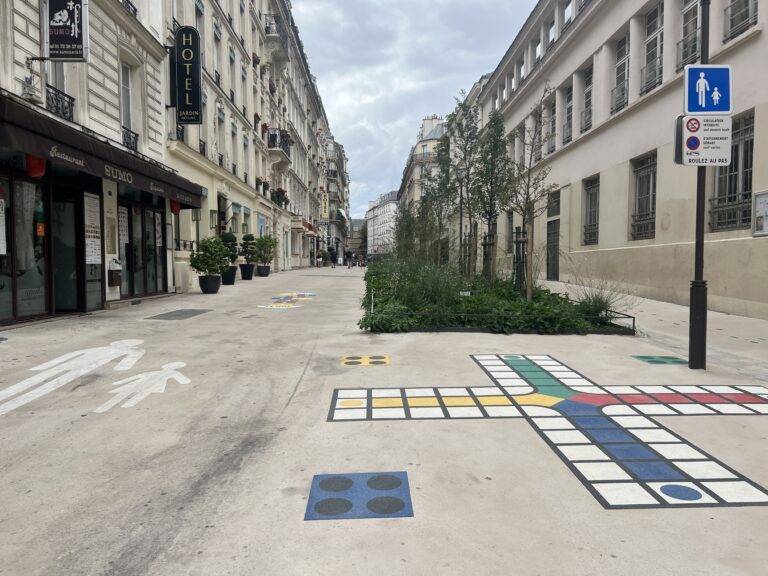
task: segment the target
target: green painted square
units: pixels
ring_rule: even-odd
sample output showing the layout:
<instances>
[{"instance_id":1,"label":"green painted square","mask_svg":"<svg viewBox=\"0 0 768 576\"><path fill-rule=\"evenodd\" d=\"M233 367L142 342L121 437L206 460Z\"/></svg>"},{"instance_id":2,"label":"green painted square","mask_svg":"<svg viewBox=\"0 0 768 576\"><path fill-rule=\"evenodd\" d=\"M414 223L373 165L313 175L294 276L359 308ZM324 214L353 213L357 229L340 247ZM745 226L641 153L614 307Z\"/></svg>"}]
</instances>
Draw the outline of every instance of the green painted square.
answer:
<instances>
[{"instance_id":1,"label":"green painted square","mask_svg":"<svg viewBox=\"0 0 768 576\"><path fill-rule=\"evenodd\" d=\"M568 399L577 394L577 392L569 389L563 386L535 386L538 393L549 396L561 398Z\"/></svg>"},{"instance_id":2,"label":"green painted square","mask_svg":"<svg viewBox=\"0 0 768 576\"><path fill-rule=\"evenodd\" d=\"M634 356L634 358L646 363L650 364L659 365L683 365L689 363L685 360L677 357L671 356Z\"/></svg>"}]
</instances>

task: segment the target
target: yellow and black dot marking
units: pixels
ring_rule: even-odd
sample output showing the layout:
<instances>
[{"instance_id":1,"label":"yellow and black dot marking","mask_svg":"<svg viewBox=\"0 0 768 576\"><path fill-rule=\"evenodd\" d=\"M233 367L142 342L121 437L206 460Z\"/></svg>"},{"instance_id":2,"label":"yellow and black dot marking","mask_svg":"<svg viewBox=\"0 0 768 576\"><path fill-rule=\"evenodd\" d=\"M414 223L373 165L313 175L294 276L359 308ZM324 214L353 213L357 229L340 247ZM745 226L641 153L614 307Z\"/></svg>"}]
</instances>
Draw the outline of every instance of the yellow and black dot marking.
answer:
<instances>
[{"instance_id":1,"label":"yellow and black dot marking","mask_svg":"<svg viewBox=\"0 0 768 576\"><path fill-rule=\"evenodd\" d=\"M378 356L347 356L342 358L341 363L345 366L367 366L386 365L390 365L390 356L376 355Z\"/></svg>"}]
</instances>

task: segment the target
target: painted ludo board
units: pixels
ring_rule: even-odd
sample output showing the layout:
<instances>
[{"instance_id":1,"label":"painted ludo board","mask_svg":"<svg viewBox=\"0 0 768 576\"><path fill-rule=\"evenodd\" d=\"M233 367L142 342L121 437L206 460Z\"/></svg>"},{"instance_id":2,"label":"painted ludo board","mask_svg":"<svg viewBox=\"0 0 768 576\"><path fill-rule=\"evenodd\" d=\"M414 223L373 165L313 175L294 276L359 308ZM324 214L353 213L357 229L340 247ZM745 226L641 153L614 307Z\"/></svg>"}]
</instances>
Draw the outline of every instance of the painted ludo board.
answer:
<instances>
[{"instance_id":1,"label":"painted ludo board","mask_svg":"<svg viewBox=\"0 0 768 576\"><path fill-rule=\"evenodd\" d=\"M605 508L644 508L759 505L768 504L768 491L691 444L656 421L653 416L722 415L768 415L768 389L760 386L601 386L552 357L544 355L481 355L472 357L492 381L493 386L458 388L411 388L335 390L328 421L515 418L525 419Z\"/></svg>"}]
</instances>

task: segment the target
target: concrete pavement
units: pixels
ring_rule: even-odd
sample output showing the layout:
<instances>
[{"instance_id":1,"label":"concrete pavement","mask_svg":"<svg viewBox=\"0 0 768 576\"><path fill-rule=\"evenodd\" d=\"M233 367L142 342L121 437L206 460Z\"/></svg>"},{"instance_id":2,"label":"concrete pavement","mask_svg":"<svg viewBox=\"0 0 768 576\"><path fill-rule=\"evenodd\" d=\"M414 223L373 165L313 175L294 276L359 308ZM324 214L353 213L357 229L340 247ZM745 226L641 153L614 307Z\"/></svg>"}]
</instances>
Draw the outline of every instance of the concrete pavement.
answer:
<instances>
[{"instance_id":1,"label":"concrete pavement","mask_svg":"<svg viewBox=\"0 0 768 576\"><path fill-rule=\"evenodd\" d=\"M768 506L606 510L525 419L502 419L327 422L334 388L484 387L492 385L470 354L547 354L603 385L756 386L761 374L737 374L728 366L712 365L708 373L692 373L683 366L645 365L631 356L665 354L652 339L598 336L498 336L487 334L420 334L371 336L357 330L362 283L360 271L322 269L287 273L222 289L220 296L182 295L127 308L5 331L0 346L0 391L36 375L30 370L69 353L136 338L145 352L127 371L114 370L124 355L0 416L0 575L226 575L485 574L762 575L768 534ZM304 521L310 485L315 474L407 471L415 516L398 519ZM768 416L718 416L658 417L665 426L761 486L768 486ZM170 379L132 407L116 406L102 413L93 412L115 397L113 384L158 370L172 362L186 364L177 370L191 382ZM293 309L261 309L283 292L316 292ZM342 355L389 355L390 366L341 366ZM147 320L156 315L183 309L212 310L189 320Z\"/></svg>"}]
</instances>

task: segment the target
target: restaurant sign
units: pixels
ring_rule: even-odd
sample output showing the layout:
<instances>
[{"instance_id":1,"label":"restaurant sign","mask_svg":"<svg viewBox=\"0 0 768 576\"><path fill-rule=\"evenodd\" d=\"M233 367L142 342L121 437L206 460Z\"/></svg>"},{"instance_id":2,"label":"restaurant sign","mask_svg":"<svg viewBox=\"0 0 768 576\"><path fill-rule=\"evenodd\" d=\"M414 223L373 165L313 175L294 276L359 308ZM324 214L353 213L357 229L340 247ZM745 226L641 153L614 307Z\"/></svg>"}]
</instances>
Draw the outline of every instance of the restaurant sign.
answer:
<instances>
[{"instance_id":1,"label":"restaurant sign","mask_svg":"<svg viewBox=\"0 0 768 576\"><path fill-rule=\"evenodd\" d=\"M60 61L87 62L89 57L89 0L47 0L47 10L44 22L45 56L54 61Z\"/></svg>"}]
</instances>

